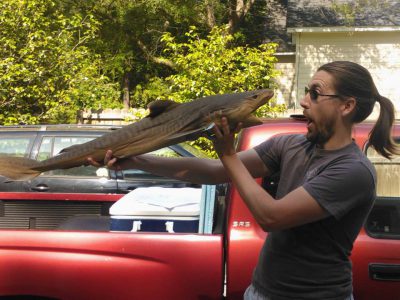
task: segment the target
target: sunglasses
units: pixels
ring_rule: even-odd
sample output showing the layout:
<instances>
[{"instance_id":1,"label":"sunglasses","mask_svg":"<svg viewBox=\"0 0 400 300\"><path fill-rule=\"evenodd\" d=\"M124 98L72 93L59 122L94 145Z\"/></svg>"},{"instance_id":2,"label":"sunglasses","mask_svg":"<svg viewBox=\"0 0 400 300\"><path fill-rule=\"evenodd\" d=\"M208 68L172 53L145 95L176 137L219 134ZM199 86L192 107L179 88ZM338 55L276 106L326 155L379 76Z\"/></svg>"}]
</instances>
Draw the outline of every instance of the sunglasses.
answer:
<instances>
[{"instance_id":1,"label":"sunglasses","mask_svg":"<svg viewBox=\"0 0 400 300\"><path fill-rule=\"evenodd\" d=\"M324 94L319 93L318 91L312 88L311 89L306 86L305 89L305 95L310 94L310 99L314 102L316 103L319 96L339 97L341 97L340 95Z\"/></svg>"}]
</instances>

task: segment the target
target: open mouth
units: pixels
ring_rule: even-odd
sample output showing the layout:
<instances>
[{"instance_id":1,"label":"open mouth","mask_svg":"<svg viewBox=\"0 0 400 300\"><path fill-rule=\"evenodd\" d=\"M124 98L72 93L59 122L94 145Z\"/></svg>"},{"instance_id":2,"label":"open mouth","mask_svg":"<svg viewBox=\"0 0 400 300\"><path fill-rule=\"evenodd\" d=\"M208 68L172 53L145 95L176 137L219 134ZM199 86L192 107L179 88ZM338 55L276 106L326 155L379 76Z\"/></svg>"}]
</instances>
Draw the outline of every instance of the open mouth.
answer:
<instances>
[{"instance_id":1,"label":"open mouth","mask_svg":"<svg viewBox=\"0 0 400 300\"><path fill-rule=\"evenodd\" d=\"M307 128L311 128L310 127L313 123L313 121L308 115L304 114L305 118L306 118Z\"/></svg>"}]
</instances>

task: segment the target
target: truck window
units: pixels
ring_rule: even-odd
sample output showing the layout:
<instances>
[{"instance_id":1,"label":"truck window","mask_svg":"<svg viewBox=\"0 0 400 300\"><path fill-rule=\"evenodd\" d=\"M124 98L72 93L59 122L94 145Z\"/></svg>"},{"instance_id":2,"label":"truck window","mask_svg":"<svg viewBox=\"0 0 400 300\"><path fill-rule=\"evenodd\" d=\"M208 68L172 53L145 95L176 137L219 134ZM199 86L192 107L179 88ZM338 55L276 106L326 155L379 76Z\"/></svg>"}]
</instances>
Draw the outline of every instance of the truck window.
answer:
<instances>
[{"instance_id":1,"label":"truck window","mask_svg":"<svg viewBox=\"0 0 400 300\"><path fill-rule=\"evenodd\" d=\"M3 155L22 157L27 157L29 154L29 150L33 142L34 137L22 136L15 137L15 136L12 137L2 136L0 140L0 154Z\"/></svg>"},{"instance_id":2,"label":"truck window","mask_svg":"<svg viewBox=\"0 0 400 300\"><path fill-rule=\"evenodd\" d=\"M61 137L55 137L54 140L54 144L53 155L57 155L62 150L71 146L88 142L94 139L96 137L72 137L65 136Z\"/></svg>"},{"instance_id":3,"label":"truck window","mask_svg":"<svg viewBox=\"0 0 400 300\"><path fill-rule=\"evenodd\" d=\"M47 137L43 138L36 160L41 161L49 158L52 156L52 152L53 138Z\"/></svg>"},{"instance_id":4,"label":"truck window","mask_svg":"<svg viewBox=\"0 0 400 300\"><path fill-rule=\"evenodd\" d=\"M378 238L400 238L400 155L395 156L390 160L385 158L380 155L370 146L367 150L367 155L376 168L377 176L377 200L368 218L366 225L367 232L372 236Z\"/></svg>"},{"instance_id":5,"label":"truck window","mask_svg":"<svg viewBox=\"0 0 400 300\"><path fill-rule=\"evenodd\" d=\"M141 170L133 169L128 169L130 170L125 170L121 173L123 173L123 178L127 180L131 179L132 178L137 178L138 175L142 178L148 177L151 178L159 177L160 176L153 175L147 172ZM149 153L150 154L158 156L169 157L180 157L181 155L172 149L167 147L166 147L154 151Z\"/></svg>"},{"instance_id":6,"label":"truck window","mask_svg":"<svg viewBox=\"0 0 400 300\"><path fill-rule=\"evenodd\" d=\"M77 144L81 144L89 141L95 138L95 136L85 137L87 136L79 137L55 137L49 136L43 138L37 157L37 160L44 160L56 155L63 149L71 146ZM44 174L48 176L83 176L96 177L97 168L90 166L82 166L78 167L62 170L64 169L59 169L46 172Z\"/></svg>"}]
</instances>

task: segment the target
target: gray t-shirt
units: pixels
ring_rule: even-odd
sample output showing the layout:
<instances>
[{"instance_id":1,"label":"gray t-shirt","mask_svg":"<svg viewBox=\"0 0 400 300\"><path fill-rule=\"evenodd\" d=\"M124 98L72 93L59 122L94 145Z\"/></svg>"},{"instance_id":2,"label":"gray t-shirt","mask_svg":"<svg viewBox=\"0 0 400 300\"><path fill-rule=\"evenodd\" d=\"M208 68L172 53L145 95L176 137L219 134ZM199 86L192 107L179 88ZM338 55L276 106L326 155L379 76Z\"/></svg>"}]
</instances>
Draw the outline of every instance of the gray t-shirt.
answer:
<instances>
[{"instance_id":1,"label":"gray t-shirt","mask_svg":"<svg viewBox=\"0 0 400 300\"><path fill-rule=\"evenodd\" d=\"M254 148L271 172L281 171L276 199L280 199L293 190L301 186L328 212L328 217L319 221L280 231L270 232L261 251L258 263L253 276L253 286L272 300L307 299L341 300L352 293L352 267L349 257L355 240L376 198L375 186L376 176L374 167L354 142L341 149L331 151L320 149L306 139L304 135L283 135L271 139Z\"/></svg>"}]
</instances>

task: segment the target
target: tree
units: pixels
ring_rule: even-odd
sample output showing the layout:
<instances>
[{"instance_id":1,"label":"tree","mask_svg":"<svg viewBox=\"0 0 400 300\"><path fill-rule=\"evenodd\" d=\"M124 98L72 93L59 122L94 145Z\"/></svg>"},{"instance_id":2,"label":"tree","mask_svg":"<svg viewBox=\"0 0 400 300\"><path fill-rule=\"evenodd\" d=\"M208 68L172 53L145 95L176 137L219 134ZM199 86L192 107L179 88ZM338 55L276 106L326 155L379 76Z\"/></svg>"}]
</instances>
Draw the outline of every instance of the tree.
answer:
<instances>
[{"instance_id":1,"label":"tree","mask_svg":"<svg viewBox=\"0 0 400 300\"><path fill-rule=\"evenodd\" d=\"M220 27L215 26L211 31L207 38L201 38L195 26L186 34L187 42L179 42L169 33L164 33L162 40L165 44L164 52L165 58L173 62L176 72L165 78L155 77L149 80L149 84L137 87L134 95L135 101L143 106L155 99L169 99L178 102L186 102L209 95L230 93L274 87L274 80L279 74L274 67L274 63L278 60L273 56L278 45L273 43L263 44L258 47L235 46L234 36L228 33L229 28L226 26ZM263 106L258 112L258 116L264 116L285 110L285 106L281 105ZM202 149L210 149L209 141L201 140L200 144Z\"/></svg>"},{"instance_id":2,"label":"tree","mask_svg":"<svg viewBox=\"0 0 400 300\"><path fill-rule=\"evenodd\" d=\"M380 8L384 7L388 10L390 3L386 0L353 0L355 1L343 2L337 1L333 1L332 5L332 9L342 20L344 25L350 27L354 27L356 24L356 19L361 15L365 15L372 12L376 11L380 11ZM393 23L396 24L396 22Z\"/></svg>"},{"instance_id":3,"label":"tree","mask_svg":"<svg viewBox=\"0 0 400 300\"><path fill-rule=\"evenodd\" d=\"M70 122L75 120L77 110L89 107L99 108L100 105L115 106L115 101L119 96L118 86L111 82L102 74L101 61L98 55L93 54L87 46L88 42L93 39L98 29L98 22L90 15L83 17L79 13L67 18L59 12L52 1L40 0L9 0L0 4L1 9L0 22L0 41L2 45L0 49L0 105L1 109L0 118L0 124Z\"/></svg>"},{"instance_id":4,"label":"tree","mask_svg":"<svg viewBox=\"0 0 400 300\"><path fill-rule=\"evenodd\" d=\"M103 59L105 73L115 82L119 83L123 92L123 101L125 108L138 105L129 101L130 90L138 84L154 76L167 76L173 67L172 62L161 57L160 38L166 30L179 36L188 29L190 24L198 24L204 8L203 1L193 0L139 0L135 1L113 0L56 0L59 8L67 14L93 15L95 19L100 21L99 25L98 38L91 41L90 46Z\"/></svg>"},{"instance_id":5,"label":"tree","mask_svg":"<svg viewBox=\"0 0 400 300\"><path fill-rule=\"evenodd\" d=\"M228 25L228 32L239 36L243 26L250 28L259 28L260 16L269 12L263 7L267 7L265 0L228 0L224 1L210 0L138 0L134 1L114 0L58 0L58 6L66 13L79 13L83 16L90 14L100 21L99 30L99 38L93 41L92 49L102 57L108 76L120 84L124 94L123 101L126 108L130 106L139 107L143 101L136 102L136 97L130 98L130 91L137 86L147 85L150 78L168 76L176 72L174 62L163 55L163 45L160 41L165 32L169 32L178 41L184 41L186 32L190 31L190 26L196 26L199 36L206 37L214 26ZM258 45L263 40L258 33L253 34L254 30L245 30L246 35L241 34L241 39L235 39L235 43Z\"/></svg>"},{"instance_id":6,"label":"tree","mask_svg":"<svg viewBox=\"0 0 400 300\"><path fill-rule=\"evenodd\" d=\"M235 46L235 37L228 33L228 26L216 27L211 30L207 38L201 38L196 27L192 27L185 35L188 41L180 42L169 33L165 33L162 38L165 45L164 52L165 59L170 60L175 65L175 73L165 78L155 77L150 80L149 86L155 91L159 87L157 99L171 99L178 102L187 102L193 99L216 94L220 94L267 88L273 88L273 80L280 74L273 68L277 60L274 54L278 44L272 43L263 44L257 47ZM138 93L136 101L147 99ZM146 101L142 100L141 106L147 105ZM156 86L151 82L157 82Z\"/></svg>"},{"instance_id":7,"label":"tree","mask_svg":"<svg viewBox=\"0 0 400 300\"><path fill-rule=\"evenodd\" d=\"M0 5L2 12L0 23L1 40L5 46L0 51L0 78L1 82L0 105L4 108L0 117L0 123L7 124L22 122L26 123L49 122L69 122L74 120L76 111L85 108L94 108L122 106L131 107L140 107L164 94L171 94L170 84L180 71L188 72L189 64L184 69L170 53L163 52L166 45L166 31L178 43L188 43L186 32L189 32L192 25L196 26L196 38L204 40L215 26L227 23L226 32L233 36L228 43L231 48L236 45L244 50L252 39L251 45L256 47L260 38L259 34L254 35L251 29L267 11L263 9L266 0L138 0L134 1L114 0L10 0ZM210 91L218 93L217 86L209 87ZM248 30L242 30L245 26Z\"/></svg>"}]
</instances>

